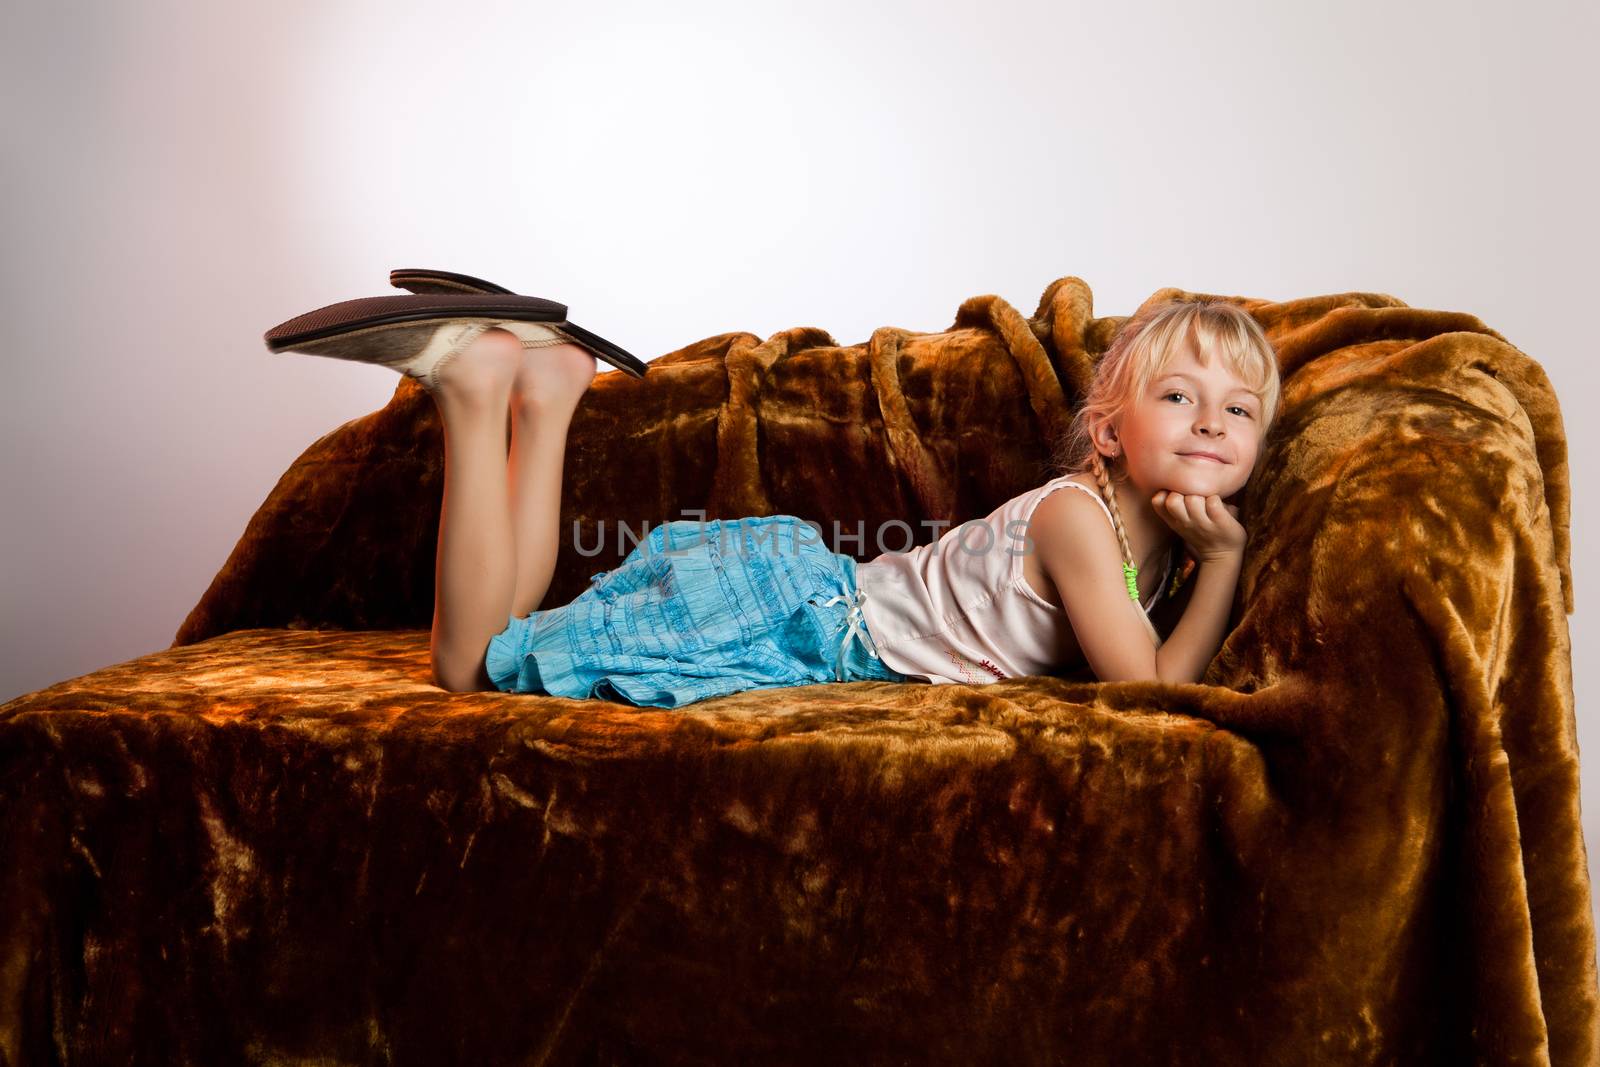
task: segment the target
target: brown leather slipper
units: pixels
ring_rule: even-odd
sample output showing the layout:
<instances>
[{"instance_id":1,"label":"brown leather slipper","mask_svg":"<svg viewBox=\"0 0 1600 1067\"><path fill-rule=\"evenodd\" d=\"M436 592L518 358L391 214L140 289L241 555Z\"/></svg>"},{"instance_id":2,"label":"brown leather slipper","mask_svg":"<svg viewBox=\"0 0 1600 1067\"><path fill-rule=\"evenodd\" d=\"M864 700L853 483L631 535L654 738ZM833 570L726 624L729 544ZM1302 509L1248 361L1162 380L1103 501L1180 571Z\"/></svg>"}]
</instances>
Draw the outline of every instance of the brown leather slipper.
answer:
<instances>
[{"instance_id":1,"label":"brown leather slipper","mask_svg":"<svg viewBox=\"0 0 1600 1067\"><path fill-rule=\"evenodd\" d=\"M611 344L605 352L579 335L578 329L565 322L566 306L550 300L513 293L452 293L358 298L327 305L281 323L263 335L268 348L276 352L295 352L380 364L417 379L431 390L437 388L439 368L485 330L496 326L516 334L528 348L573 342L634 377L643 377L649 365Z\"/></svg>"},{"instance_id":2,"label":"brown leather slipper","mask_svg":"<svg viewBox=\"0 0 1600 1067\"><path fill-rule=\"evenodd\" d=\"M399 268L390 271L390 281L393 286L419 294L448 293L469 293L514 295L512 291L495 283L468 275L435 269ZM638 377L642 377L647 366L619 346L600 336L569 322L561 322L558 327L559 331L600 358Z\"/></svg>"}]
</instances>

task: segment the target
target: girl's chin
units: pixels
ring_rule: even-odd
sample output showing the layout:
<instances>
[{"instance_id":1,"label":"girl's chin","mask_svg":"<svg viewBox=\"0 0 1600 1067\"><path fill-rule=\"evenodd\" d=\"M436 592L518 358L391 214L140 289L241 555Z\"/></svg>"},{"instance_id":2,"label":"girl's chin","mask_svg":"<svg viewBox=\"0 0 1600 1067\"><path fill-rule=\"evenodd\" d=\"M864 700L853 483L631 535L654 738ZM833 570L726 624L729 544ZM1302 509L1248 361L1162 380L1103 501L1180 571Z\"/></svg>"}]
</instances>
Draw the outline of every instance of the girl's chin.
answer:
<instances>
[{"instance_id":1,"label":"girl's chin","mask_svg":"<svg viewBox=\"0 0 1600 1067\"><path fill-rule=\"evenodd\" d=\"M1233 484L1234 466L1207 460L1193 460L1179 459L1175 467L1157 476L1154 484L1141 487L1147 500L1157 492L1164 491L1201 496L1220 495L1226 497L1234 495L1242 488Z\"/></svg>"},{"instance_id":2,"label":"girl's chin","mask_svg":"<svg viewBox=\"0 0 1600 1067\"><path fill-rule=\"evenodd\" d=\"M1230 495L1238 491L1231 478L1231 466L1202 461L1210 466L1206 469L1192 469L1202 464L1182 461L1183 468L1174 472L1165 480L1167 484L1154 488L1152 492L1163 489L1188 495Z\"/></svg>"}]
</instances>

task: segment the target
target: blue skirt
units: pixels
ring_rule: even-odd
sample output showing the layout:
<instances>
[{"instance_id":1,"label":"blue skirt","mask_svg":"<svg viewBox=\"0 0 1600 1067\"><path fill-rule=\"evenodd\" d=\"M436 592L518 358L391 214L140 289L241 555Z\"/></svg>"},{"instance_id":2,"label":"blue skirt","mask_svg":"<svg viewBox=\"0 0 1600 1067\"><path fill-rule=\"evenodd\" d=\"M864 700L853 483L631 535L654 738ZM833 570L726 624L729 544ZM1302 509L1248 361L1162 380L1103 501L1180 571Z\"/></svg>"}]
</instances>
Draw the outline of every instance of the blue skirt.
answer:
<instances>
[{"instance_id":1,"label":"blue skirt","mask_svg":"<svg viewBox=\"0 0 1600 1067\"><path fill-rule=\"evenodd\" d=\"M565 605L515 618L490 640L484 660L490 678L500 691L598 699L667 708L739 691L851 680L912 681L880 661L861 616L854 558L825 548L817 526L790 514L723 520L676 520L655 526L615 569L594 574L589 588Z\"/></svg>"}]
</instances>

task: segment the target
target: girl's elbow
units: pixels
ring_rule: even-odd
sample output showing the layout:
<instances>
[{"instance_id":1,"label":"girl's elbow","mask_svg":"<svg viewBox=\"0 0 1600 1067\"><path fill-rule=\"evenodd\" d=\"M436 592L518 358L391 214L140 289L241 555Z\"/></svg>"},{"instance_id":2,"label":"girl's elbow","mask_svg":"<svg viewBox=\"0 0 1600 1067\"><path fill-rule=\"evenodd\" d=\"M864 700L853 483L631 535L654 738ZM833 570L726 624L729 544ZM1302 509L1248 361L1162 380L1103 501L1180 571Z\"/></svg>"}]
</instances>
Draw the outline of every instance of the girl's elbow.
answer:
<instances>
[{"instance_id":1,"label":"girl's elbow","mask_svg":"<svg viewBox=\"0 0 1600 1067\"><path fill-rule=\"evenodd\" d=\"M1096 672L1096 677L1102 682L1135 682L1139 681L1160 682L1165 680L1162 676L1158 659L1153 657L1149 662L1124 663L1113 666L1108 666L1106 670Z\"/></svg>"},{"instance_id":2,"label":"girl's elbow","mask_svg":"<svg viewBox=\"0 0 1600 1067\"><path fill-rule=\"evenodd\" d=\"M1194 681L1185 665L1162 663L1162 658L1158 653L1154 666L1154 680L1166 684L1183 684Z\"/></svg>"}]
</instances>

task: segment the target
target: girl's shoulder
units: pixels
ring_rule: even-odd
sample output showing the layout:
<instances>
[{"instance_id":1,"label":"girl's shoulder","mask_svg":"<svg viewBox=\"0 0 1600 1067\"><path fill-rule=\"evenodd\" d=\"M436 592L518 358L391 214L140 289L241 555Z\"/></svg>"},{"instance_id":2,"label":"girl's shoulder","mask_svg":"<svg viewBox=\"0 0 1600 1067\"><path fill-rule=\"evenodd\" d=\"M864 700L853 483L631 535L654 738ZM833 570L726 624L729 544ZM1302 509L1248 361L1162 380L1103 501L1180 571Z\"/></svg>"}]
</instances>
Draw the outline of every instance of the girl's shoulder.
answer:
<instances>
[{"instance_id":1,"label":"girl's shoulder","mask_svg":"<svg viewBox=\"0 0 1600 1067\"><path fill-rule=\"evenodd\" d=\"M1054 478L1045 484L1046 492L1034 507L1030 527L1038 537L1048 541L1077 537L1092 528L1105 527L1115 532L1116 524L1110 509L1093 475L1085 472L1075 472Z\"/></svg>"},{"instance_id":2,"label":"girl's shoulder","mask_svg":"<svg viewBox=\"0 0 1600 1067\"><path fill-rule=\"evenodd\" d=\"M1103 513L1107 510L1098 488L1089 474L1074 473L1057 476L1042 484L1033 492L1043 492L1042 496L1034 506L1029 524L1041 534L1045 534L1063 521L1061 517L1064 509L1079 507L1083 505L1069 503L1070 499L1083 495L1091 495Z\"/></svg>"},{"instance_id":3,"label":"girl's shoulder","mask_svg":"<svg viewBox=\"0 0 1600 1067\"><path fill-rule=\"evenodd\" d=\"M1100 490L1092 475L1085 473L1074 473L1060 476L1057 480L1072 482L1085 488L1100 496Z\"/></svg>"},{"instance_id":4,"label":"girl's shoulder","mask_svg":"<svg viewBox=\"0 0 1600 1067\"><path fill-rule=\"evenodd\" d=\"M1089 493L1104 506L1101 491L1091 475L1079 472L1061 475L1051 479L1039 487L1046 492L1045 501L1054 496L1061 495L1051 490L1066 488L1074 486Z\"/></svg>"}]
</instances>

